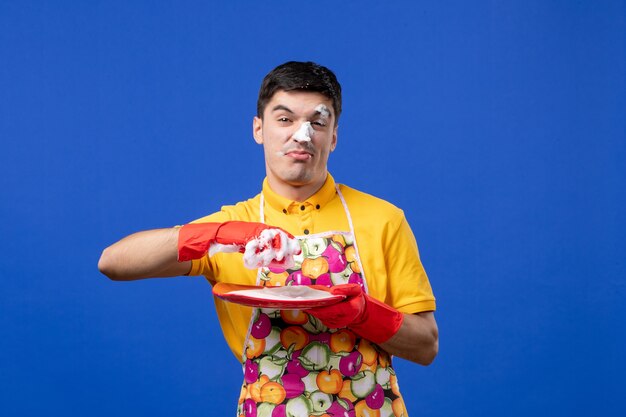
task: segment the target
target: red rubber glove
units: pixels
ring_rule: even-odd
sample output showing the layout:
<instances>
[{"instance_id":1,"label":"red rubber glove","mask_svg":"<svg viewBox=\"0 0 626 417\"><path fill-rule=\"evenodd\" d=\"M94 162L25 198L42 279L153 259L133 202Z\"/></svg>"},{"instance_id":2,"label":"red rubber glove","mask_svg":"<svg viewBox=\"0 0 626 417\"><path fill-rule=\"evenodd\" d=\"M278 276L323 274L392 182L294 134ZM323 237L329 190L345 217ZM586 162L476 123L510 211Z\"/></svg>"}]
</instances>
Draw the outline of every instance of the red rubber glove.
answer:
<instances>
[{"instance_id":1,"label":"red rubber glove","mask_svg":"<svg viewBox=\"0 0 626 417\"><path fill-rule=\"evenodd\" d=\"M339 328L348 327L360 336L377 344L384 343L397 333L401 326L404 318L403 313L371 297L363 292L359 284L344 284L329 288L331 294L338 294L348 296L345 300L333 305L309 309L305 311L321 320L323 324L330 328Z\"/></svg>"},{"instance_id":2,"label":"red rubber glove","mask_svg":"<svg viewBox=\"0 0 626 417\"><path fill-rule=\"evenodd\" d=\"M244 253L244 262L245 266L252 269L262 266L288 267L293 265L293 256L301 252L299 243L291 234L279 228L266 225L261 223L237 221L231 221L222 223L201 223L187 224L179 229L178 246L178 258L179 262L202 258L208 251L210 257L217 252L239 252Z\"/></svg>"}]
</instances>

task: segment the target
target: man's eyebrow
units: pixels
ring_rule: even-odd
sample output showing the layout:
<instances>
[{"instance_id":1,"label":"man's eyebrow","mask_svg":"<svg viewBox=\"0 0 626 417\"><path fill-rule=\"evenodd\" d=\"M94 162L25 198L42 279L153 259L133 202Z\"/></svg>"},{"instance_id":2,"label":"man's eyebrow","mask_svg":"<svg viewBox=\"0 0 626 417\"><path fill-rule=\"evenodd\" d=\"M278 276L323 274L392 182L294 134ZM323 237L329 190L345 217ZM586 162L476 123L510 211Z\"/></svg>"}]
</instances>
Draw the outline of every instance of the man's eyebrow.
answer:
<instances>
[{"instance_id":1,"label":"man's eyebrow","mask_svg":"<svg viewBox=\"0 0 626 417\"><path fill-rule=\"evenodd\" d=\"M287 112L293 114L294 112L286 106L279 104L272 108L272 112L279 111L279 110L283 110Z\"/></svg>"},{"instance_id":2,"label":"man's eyebrow","mask_svg":"<svg viewBox=\"0 0 626 417\"><path fill-rule=\"evenodd\" d=\"M329 109L319 110L316 109L312 114L315 116L320 115L327 117L328 117L332 116L332 112Z\"/></svg>"},{"instance_id":3,"label":"man's eyebrow","mask_svg":"<svg viewBox=\"0 0 626 417\"><path fill-rule=\"evenodd\" d=\"M327 114L327 118L332 116L332 112L331 110L326 108L325 110L321 109L317 109L313 111L309 117L318 117L316 116ZM285 111L291 114L294 114L294 112L286 106L281 104L277 104L279 105L274 106L271 111L273 112L280 111Z\"/></svg>"}]
</instances>

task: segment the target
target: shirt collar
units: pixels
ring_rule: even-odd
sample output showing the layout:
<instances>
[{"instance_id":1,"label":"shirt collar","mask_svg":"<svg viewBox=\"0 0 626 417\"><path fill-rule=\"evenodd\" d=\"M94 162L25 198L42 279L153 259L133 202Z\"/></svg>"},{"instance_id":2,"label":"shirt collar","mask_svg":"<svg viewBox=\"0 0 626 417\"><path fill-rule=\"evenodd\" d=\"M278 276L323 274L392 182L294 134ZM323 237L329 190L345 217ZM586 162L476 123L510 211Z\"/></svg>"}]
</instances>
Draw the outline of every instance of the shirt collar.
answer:
<instances>
[{"instance_id":1,"label":"shirt collar","mask_svg":"<svg viewBox=\"0 0 626 417\"><path fill-rule=\"evenodd\" d=\"M272 190L269 185L267 177L263 181L262 191L265 201L273 208L278 211L287 212L291 206L306 204L311 206L316 209L321 209L335 196L336 192L334 179L329 172L325 181L321 188L313 195L303 202L299 202L285 198Z\"/></svg>"}]
</instances>

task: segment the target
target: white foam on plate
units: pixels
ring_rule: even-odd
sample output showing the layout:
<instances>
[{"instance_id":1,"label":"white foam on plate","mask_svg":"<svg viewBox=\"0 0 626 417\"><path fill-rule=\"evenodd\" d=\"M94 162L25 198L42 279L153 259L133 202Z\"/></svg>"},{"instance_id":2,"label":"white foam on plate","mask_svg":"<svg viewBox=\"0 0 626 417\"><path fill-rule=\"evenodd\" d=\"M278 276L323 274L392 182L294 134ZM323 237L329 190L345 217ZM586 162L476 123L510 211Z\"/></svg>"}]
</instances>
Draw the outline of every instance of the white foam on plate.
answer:
<instances>
[{"instance_id":1,"label":"white foam on plate","mask_svg":"<svg viewBox=\"0 0 626 417\"><path fill-rule=\"evenodd\" d=\"M251 289L230 291L229 294L235 294L260 299L282 301L305 300L321 300L335 297L335 296L326 291L316 289L305 286L285 286L281 287L276 287L255 289Z\"/></svg>"}]
</instances>

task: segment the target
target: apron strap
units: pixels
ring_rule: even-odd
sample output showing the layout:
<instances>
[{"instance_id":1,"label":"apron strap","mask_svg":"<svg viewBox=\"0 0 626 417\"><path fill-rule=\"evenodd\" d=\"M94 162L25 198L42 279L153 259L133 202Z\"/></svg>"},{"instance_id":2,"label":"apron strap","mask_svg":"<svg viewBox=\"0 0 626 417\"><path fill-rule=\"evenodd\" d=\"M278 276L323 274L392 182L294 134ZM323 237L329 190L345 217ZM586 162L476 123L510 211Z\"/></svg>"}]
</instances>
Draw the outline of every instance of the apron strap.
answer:
<instances>
[{"instance_id":1,"label":"apron strap","mask_svg":"<svg viewBox=\"0 0 626 417\"><path fill-rule=\"evenodd\" d=\"M346 201L337 184L336 183L335 188L344 208L345 213L347 217L351 233L354 240L354 246L356 254L356 259L358 263L361 273L364 286L365 292L368 293L367 279L366 278L365 271L361 262L360 254L357 243L357 236L353 224L351 215Z\"/></svg>"}]
</instances>

